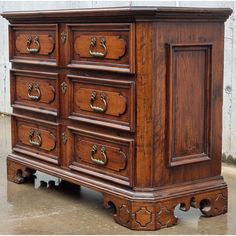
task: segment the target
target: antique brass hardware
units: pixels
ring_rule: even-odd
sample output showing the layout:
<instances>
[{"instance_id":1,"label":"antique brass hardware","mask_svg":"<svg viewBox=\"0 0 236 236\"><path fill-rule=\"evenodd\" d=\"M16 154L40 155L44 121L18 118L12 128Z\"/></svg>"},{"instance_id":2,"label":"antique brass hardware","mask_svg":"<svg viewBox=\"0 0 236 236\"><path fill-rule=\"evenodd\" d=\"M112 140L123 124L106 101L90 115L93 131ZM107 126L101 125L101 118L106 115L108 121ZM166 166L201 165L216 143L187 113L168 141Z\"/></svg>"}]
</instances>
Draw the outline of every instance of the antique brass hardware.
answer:
<instances>
[{"instance_id":1,"label":"antique brass hardware","mask_svg":"<svg viewBox=\"0 0 236 236\"><path fill-rule=\"evenodd\" d=\"M99 58L103 58L105 57L107 53L106 40L104 37L101 38L100 45L103 49L103 52L97 52L92 50L96 47L97 39L98 38L94 37L91 40L89 50L90 55L93 57Z\"/></svg>"},{"instance_id":2,"label":"antique brass hardware","mask_svg":"<svg viewBox=\"0 0 236 236\"><path fill-rule=\"evenodd\" d=\"M38 84L35 84L32 83L28 84L28 97L32 100L36 101L40 100L41 94L41 92ZM33 90L37 92L37 95L31 95L31 94Z\"/></svg>"},{"instance_id":3,"label":"antique brass hardware","mask_svg":"<svg viewBox=\"0 0 236 236\"><path fill-rule=\"evenodd\" d=\"M33 41L32 36L29 36L27 40L27 51L30 53L35 54L39 52L40 51L40 47L39 36L35 36L34 40ZM30 48L32 43L36 44L37 48Z\"/></svg>"},{"instance_id":4,"label":"antique brass hardware","mask_svg":"<svg viewBox=\"0 0 236 236\"><path fill-rule=\"evenodd\" d=\"M97 145L94 144L92 147L91 154L91 160L96 164L101 165L105 165L107 162L106 149L103 145L101 148L101 154L103 158L102 160L96 158L95 155L97 152Z\"/></svg>"},{"instance_id":5,"label":"antique brass hardware","mask_svg":"<svg viewBox=\"0 0 236 236\"><path fill-rule=\"evenodd\" d=\"M65 132L63 132L62 135L62 141L64 145L68 142L67 141L68 138Z\"/></svg>"},{"instance_id":6,"label":"antique brass hardware","mask_svg":"<svg viewBox=\"0 0 236 236\"><path fill-rule=\"evenodd\" d=\"M103 104L102 103L102 107L100 107L94 106L94 102L96 101L96 97L97 95L96 91L93 91L91 95L90 101L90 105L89 103L91 109L95 112L100 113L105 113L107 109L106 93L105 95L105 93L101 93L101 100Z\"/></svg>"},{"instance_id":7,"label":"antique brass hardware","mask_svg":"<svg viewBox=\"0 0 236 236\"><path fill-rule=\"evenodd\" d=\"M67 90L67 83L65 82L64 81L61 85L61 89L63 94L65 95L65 94Z\"/></svg>"},{"instance_id":8,"label":"antique brass hardware","mask_svg":"<svg viewBox=\"0 0 236 236\"><path fill-rule=\"evenodd\" d=\"M61 34L61 38L62 44L65 44L66 40L66 33L63 31Z\"/></svg>"},{"instance_id":9,"label":"antique brass hardware","mask_svg":"<svg viewBox=\"0 0 236 236\"><path fill-rule=\"evenodd\" d=\"M30 129L29 138L29 142L32 146L39 147L41 146L42 142L41 132L40 131L36 131L32 128Z\"/></svg>"}]
</instances>

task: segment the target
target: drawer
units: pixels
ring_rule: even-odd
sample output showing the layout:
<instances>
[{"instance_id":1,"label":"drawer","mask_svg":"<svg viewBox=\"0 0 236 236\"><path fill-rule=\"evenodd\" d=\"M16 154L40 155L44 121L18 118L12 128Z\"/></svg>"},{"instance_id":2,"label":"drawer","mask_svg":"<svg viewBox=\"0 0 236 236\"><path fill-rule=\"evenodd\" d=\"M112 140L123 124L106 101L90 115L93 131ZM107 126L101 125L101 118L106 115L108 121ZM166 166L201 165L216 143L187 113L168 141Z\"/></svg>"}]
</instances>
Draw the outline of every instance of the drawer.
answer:
<instances>
[{"instance_id":1,"label":"drawer","mask_svg":"<svg viewBox=\"0 0 236 236\"><path fill-rule=\"evenodd\" d=\"M67 154L70 161L69 168L73 170L81 172L112 181L123 185L132 186L133 174L133 167L134 143L133 139L124 138L98 133L93 132L86 130L79 129L72 127L68 127L69 133L69 141L67 144Z\"/></svg>"},{"instance_id":2,"label":"drawer","mask_svg":"<svg viewBox=\"0 0 236 236\"><path fill-rule=\"evenodd\" d=\"M69 95L67 110L68 108L67 115L69 119L77 120L105 126L124 130L133 131L135 127L135 88L133 81L126 81L110 79L106 79L87 77L83 76L67 75L69 86L68 97Z\"/></svg>"},{"instance_id":3,"label":"drawer","mask_svg":"<svg viewBox=\"0 0 236 236\"><path fill-rule=\"evenodd\" d=\"M54 66L58 64L58 53L57 32L57 24L45 24L41 25L37 24L14 24L10 26L10 58L12 62L18 62L34 64L39 64L50 65Z\"/></svg>"},{"instance_id":4,"label":"drawer","mask_svg":"<svg viewBox=\"0 0 236 236\"><path fill-rule=\"evenodd\" d=\"M50 114L56 116L58 115L59 106L58 85L58 73L49 73L28 71L18 70L11 70L11 86L12 90L11 95L11 101L12 107L17 108L24 109L37 112L46 114Z\"/></svg>"},{"instance_id":5,"label":"drawer","mask_svg":"<svg viewBox=\"0 0 236 236\"><path fill-rule=\"evenodd\" d=\"M15 151L36 158L56 164L58 164L58 160L60 148L59 131L59 124L51 122L41 120L33 118L29 118L19 115L12 115L12 135L13 151Z\"/></svg>"},{"instance_id":6,"label":"drawer","mask_svg":"<svg viewBox=\"0 0 236 236\"><path fill-rule=\"evenodd\" d=\"M113 71L134 73L135 67L135 34L134 30L135 28L133 24L67 24L68 43L67 41L66 46L67 44L68 61L67 63L69 67L74 67L92 69L104 70Z\"/></svg>"}]
</instances>

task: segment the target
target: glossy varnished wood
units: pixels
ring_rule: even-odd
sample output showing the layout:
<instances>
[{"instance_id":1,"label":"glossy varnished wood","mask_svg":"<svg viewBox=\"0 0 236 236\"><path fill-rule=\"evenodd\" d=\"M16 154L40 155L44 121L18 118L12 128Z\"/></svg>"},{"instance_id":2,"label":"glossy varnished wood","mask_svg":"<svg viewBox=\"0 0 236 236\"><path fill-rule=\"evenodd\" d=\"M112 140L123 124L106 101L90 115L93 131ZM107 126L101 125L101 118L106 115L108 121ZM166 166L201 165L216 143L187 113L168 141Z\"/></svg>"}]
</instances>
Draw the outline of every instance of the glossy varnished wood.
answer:
<instances>
[{"instance_id":1,"label":"glossy varnished wood","mask_svg":"<svg viewBox=\"0 0 236 236\"><path fill-rule=\"evenodd\" d=\"M198 208L205 216L216 216L227 212L227 186L221 176L221 152L224 29L224 23L233 10L229 9L163 8L155 7L132 7L122 8L88 9L35 12L10 12L1 14L10 21L9 34L10 59L12 63L11 78L11 101L14 113L12 117L12 151L7 160L8 180L17 183L25 182L37 170L56 176L64 180L91 188L104 193L104 207L115 206L114 218L116 222L131 229L142 230L154 230L172 226L178 222L174 214L175 207L180 204L180 210L187 211L191 207Z\"/></svg>"}]
</instances>

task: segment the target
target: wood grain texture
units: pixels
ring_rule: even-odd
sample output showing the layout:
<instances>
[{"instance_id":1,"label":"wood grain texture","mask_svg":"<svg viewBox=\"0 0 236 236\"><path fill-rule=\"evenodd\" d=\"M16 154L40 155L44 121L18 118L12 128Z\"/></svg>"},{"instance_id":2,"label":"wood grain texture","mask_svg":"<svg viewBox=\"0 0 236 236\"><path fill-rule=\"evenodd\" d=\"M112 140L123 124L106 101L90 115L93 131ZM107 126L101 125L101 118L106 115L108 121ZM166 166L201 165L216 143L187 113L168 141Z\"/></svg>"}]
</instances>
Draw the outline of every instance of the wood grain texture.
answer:
<instances>
[{"instance_id":1,"label":"wood grain texture","mask_svg":"<svg viewBox=\"0 0 236 236\"><path fill-rule=\"evenodd\" d=\"M56 176L66 181L94 189L103 193L105 206L114 205L116 211L114 218L116 222L131 229L140 230L155 230L172 226L178 222L174 213L176 206L180 204L180 210L187 211L191 207L198 208L205 216L216 216L227 212L227 186L220 174L221 166L222 100L223 74L224 22L231 13L231 9L158 8L154 7L91 9L19 13L15 12L2 14L12 23L9 28L10 59L12 63L11 80L11 99L14 113L12 117L12 153L7 157L8 180L17 183L23 182L37 170Z\"/></svg>"},{"instance_id":2,"label":"wood grain texture","mask_svg":"<svg viewBox=\"0 0 236 236\"><path fill-rule=\"evenodd\" d=\"M137 66L136 94L137 104L137 116L136 120L137 124L136 141L136 150L135 173L136 171L135 180L135 187L152 187L153 175L153 134L153 100L153 83L154 57L155 47L153 43L155 37L155 33L153 30L153 25L149 23L137 23L136 26L136 44Z\"/></svg>"},{"instance_id":3,"label":"wood grain texture","mask_svg":"<svg viewBox=\"0 0 236 236\"><path fill-rule=\"evenodd\" d=\"M58 73L47 73L29 70L17 70L13 69L15 70L11 70L11 87L12 91L11 96L11 105L16 108L19 108L28 110L32 110L36 112L50 114L57 116L59 112L59 107L58 84ZM32 87L30 90L30 85ZM36 99L34 99L36 95Z\"/></svg>"},{"instance_id":4,"label":"wood grain texture","mask_svg":"<svg viewBox=\"0 0 236 236\"><path fill-rule=\"evenodd\" d=\"M226 21L229 16L232 12L232 9L226 8L205 8L165 7L139 6L141 7L126 7L104 8L83 9L65 10L32 11L24 12L7 12L0 14L12 23L15 22L19 23L20 22L28 23L29 18L32 23L39 22L75 22L123 22L146 21L186 21L209 22L222 22ZM41 17L43 13L43 17Z\"/></svg>"},{"instance_id":5,"label":"wood grain texture","mask_svg":"<svg viewBox=\"0 0 236 236\"><path fill-rule=\"evenodd\" d=\"M130 139L120 138L115 136L107 135L103 133L97 133L95 134L86 130L83 130L72 127L68 127L68 142L67 155L69 162L68 164L70 169L75 170L93 175L129 186L133 186L133 166L134 144L134 140ZM92 158L103 162L103 164L96 163ZM92 151L95 145L96 149ZM106 160L103 159L105 155ZM104 152L102 151L104 148Z\"/></svg>"},{"instance_id":6,"label":"wood grain texture","mask_svg":"<svg viewBox=\"0 0 236 236\"><path fill-rule=\"evenodd\" d=\"M57 66L59 58L57 35L58 27L56 24L33 24L35 25L27 24L13 24L9 26L10 33L9 39L12 43L10 46L10 60L13 62L19 62L33 64L40 64L52 66ZM31 51L35 49L37 51Z\"/></svg>"},{"instance_id":7,"label":"wood grain texture","mask_svg":"<svg viewBox=\"0 0 236 236\"><path fill-rule=\"evenodd\" d=\"M60 143L59 128L57 123L53 124L49 122L43 122L39 120L31 119L21 116L14 115L12 118L12 133L14 136L12 145L14 151L35 157L36 158L42 159L46 161L58 164L59 155L60 147Z\"/></svg>"},{"instance_id":8,"label":"wood grain texture","mask_svg":"<svg viewBox=\"0 0 236 236\"><path fill-rule=\"evenodd\" d=\"M135 82L132 81L120 80L118 76L116 78L110 79L109 77L105 79L96 77L82 76L78 76L69 74L71 75L67 75L67 86L68 84L67 92L64 96L66 99L68 105L66 110L66 117L70 119L81 121L85 121L98 124L96 122L100 121L100 124L111 127L124 130L135 131ZM106 108L104 112L100 112L92 109L90 105L93 100L93 106L97 107L101 110L104 106ZM93 92L97 95L92 100ZM102 99L103 94L106 98Z\"/></svg>"},{"instance_id":9,"label":"wood grain texture","mask_svg":"<svg viewBox=\"0 0 236 236\"><path fill-rule=\"evenodd\" d=\"M158 66L156 71L157 79L155 85L155 89L159 93L155 93L156 109L154 109L155 118L154 135L154 149L158 150L154 155L156 169L155 176L155 186L163 186L168 183L174 184L212 176L220 174L221 159L222 101L223 65L223 50L224 28L223 24L217 23L212 24L210 23L200 24L189 22L177 23L156 23L157 35L157 60ZM175 67L177 71L172 71L172 78L166 64L168 61L168 48L170 43L179 45L181 52L174 56L176 62L172 61L171 68ZM180 159L176 162L172 162L170 150L183 155L183 148L188 142L192 142L187 152L187 158ZM191 156L191 149L197 144L202 149L196 152L195 160L191 159L195 154ZM199 49L188 52L188 44L196 45L191 49ZM175 134L167 132L173 131L173 127L176 127ZM174 104L172 108L170 106L172 102ZM170 169L169 165L174 165ZM166 141L169 136L168 143Z\"/></svg>"},{"instance_id":10,"label":"wood grain texture","mask_svg":"<svg viewBox=\"0 0 236 236\"><path fill-rule=\"evenodd\" d=\"M67 67L78 68L93 69L111 71L134 73L135 53L135 43L133 35L135 34L135 27L131 24L66 24L66 31L68 36L67 49ZM92 55L91 53L97 53L104 54L104 56L98 57ZM92 47L91 47L92 40L95 40ZM104 43L101 41L104 40Z\"/></svg>"},{"instance_id":11,"label":"wood grain texture","mask_svg":"<svg viewBox=\"0 0 236 236\"><path fill-rule=\"evenodd\" d=\"M168 105L168 147L169 165L171 166L180 164L197 162L202 161L206 161L210 159L209 152L211 141L211 118L212 74L212 44L203 43L201 44L169 44L169 63L167 83Z\"/></svg>"}]
</instances>

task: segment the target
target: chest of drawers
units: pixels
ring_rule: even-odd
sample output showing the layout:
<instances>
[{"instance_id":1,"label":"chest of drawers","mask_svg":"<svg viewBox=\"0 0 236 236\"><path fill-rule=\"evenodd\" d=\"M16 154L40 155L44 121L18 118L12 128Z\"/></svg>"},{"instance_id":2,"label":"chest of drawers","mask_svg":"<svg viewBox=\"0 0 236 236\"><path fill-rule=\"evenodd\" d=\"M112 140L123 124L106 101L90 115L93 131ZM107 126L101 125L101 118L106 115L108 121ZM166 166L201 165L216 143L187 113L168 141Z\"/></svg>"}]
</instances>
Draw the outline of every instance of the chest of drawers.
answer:
<instances>
[{"instance_id":1,"label":"chest of drawers","mask_svg":"<svg viewBox=\"0 0 236 236\"><path fill-rule=\"evenodd\" d=\"M12 68L10 73L11 87L11 103L13 108L12 123L12 153L7 157L8 180L21 184L37 170L56 176L64 180L94 189L103 193L105 206L113 205L115 209L114 219L118 223L131 229L144 230L154 230L174 225L177 221L174 212L176 206L180 204L180 209L186 211L191 207L199 208L205 216L215 216L227 212L227 186L221 175L222 92L223 84L224 22L231 13L231 9L158 8L154 7L91 9L33 12L7 12L2 15L10 22L9 31L9 49Z\"/></svg>"}]
</instances>

